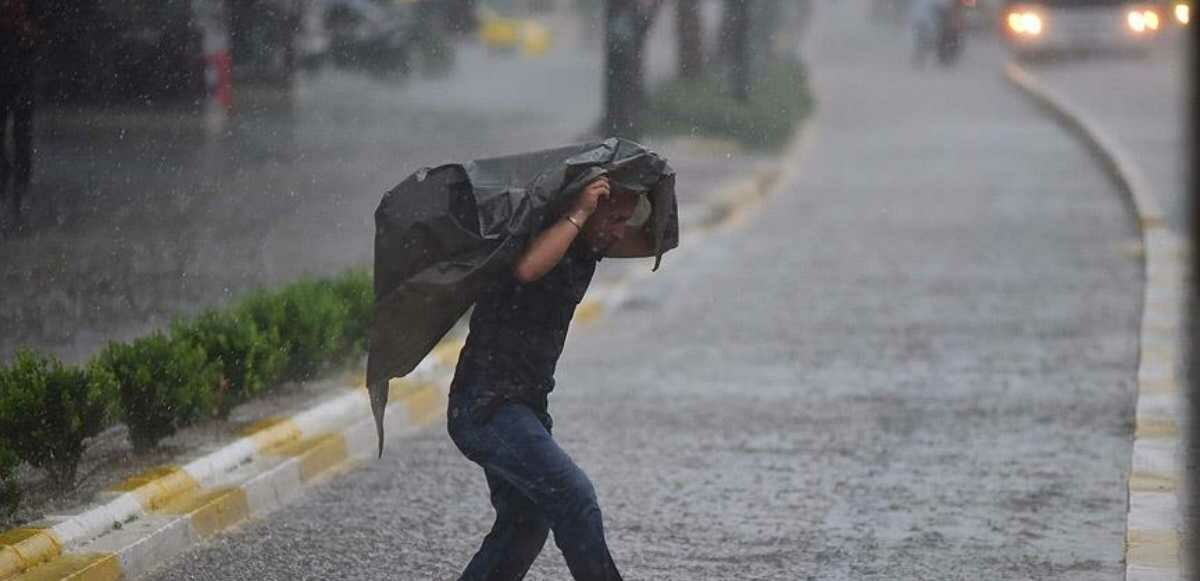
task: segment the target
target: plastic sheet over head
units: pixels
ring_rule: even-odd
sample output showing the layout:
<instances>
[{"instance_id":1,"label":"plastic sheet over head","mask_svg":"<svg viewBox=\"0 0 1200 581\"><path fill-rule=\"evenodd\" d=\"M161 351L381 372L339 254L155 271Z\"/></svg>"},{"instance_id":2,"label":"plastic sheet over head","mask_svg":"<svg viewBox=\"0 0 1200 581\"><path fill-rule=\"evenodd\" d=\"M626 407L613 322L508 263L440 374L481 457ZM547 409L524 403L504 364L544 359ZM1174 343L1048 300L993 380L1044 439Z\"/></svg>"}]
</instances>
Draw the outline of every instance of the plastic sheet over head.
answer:
<instances>
[{"instance_id":1,"label":"plastic sheet over head","mask_svg":"<svg viewBox=\"0 0 1200 581\"><path fill-rule=\"evenodd\" d=\"M611 137L604 141L420 169L384 195L375 213L376 228L374 266L375 311L369 335L367 380L382 454L383 412L387 402L389 379L408 375L475 302L488 283L510 275L513 265L529 239L561 214L589 182L606 174L613 186L643 195L647 208L641 217L654 243L655 270L665 252L678 246L679 231L674 172L665 159L636 142Z\"/></svg>"}]
</instances>

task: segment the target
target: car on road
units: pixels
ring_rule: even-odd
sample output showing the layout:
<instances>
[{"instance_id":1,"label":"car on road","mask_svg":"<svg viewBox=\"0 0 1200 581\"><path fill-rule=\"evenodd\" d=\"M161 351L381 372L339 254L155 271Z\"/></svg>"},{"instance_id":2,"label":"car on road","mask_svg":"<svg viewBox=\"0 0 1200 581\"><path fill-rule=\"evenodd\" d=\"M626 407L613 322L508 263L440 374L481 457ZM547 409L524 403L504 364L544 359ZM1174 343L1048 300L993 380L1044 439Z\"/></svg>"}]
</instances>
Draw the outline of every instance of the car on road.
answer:
<instances>
[{"instance_id":1,"label":"car on road","mask_svg":"<svg viewBox=\"0 0 1200 581\"><path fill-rule=\"evenodd\" d=\"M1163 5L1155 1L1145 2L1130 0L1013 0L1006 5L1000 19L1003 35L1012 50L1019 56L1025 57L1038 55L1068 53L1112 53L1125 52L1144 53L1149 51L1168 24Z\"/></svg>"}]
</instances>

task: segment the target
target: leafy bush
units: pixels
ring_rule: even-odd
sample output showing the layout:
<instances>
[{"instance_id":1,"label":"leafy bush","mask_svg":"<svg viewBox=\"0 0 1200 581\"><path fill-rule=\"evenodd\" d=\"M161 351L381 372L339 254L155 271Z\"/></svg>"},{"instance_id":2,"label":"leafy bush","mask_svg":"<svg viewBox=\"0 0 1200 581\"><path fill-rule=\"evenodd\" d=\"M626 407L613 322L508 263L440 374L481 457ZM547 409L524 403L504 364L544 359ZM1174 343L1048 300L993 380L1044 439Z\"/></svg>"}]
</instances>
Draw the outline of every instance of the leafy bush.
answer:
<instances>
[{"instance_id":1,"label":"leafy bush","mask_svg":"<svg viewBox=\"0 0 1200 581\"><path fill-rule=\"evenodd\" d=\"M0 432L4 437L8 452L36 467L47 469L53 484L66 488L73 484L77 465L85 447L84 440L98 434L109 422L113 408L115 385L113 376L96 364L85 368L65 367L56 358L38 355L28 351L17 353L10 367L0 371ZM0 458L0 466L6 463Z\"/></svg>"},{"instance_id":2,"label":"leafy bush","mask_svg":"<svg viewBox=\"0 0 1200 581\"><path fill-rule=\"evenodd\" d=\"M20 496L10 481L13 468L22 461L48 470L56 483L66 486L72 483L85 440L105 428L118 402L136 453L145 452L183 426L215 412L224 416L236 405L268 389L282 379L307 379L327 366L362 354L373 309L373 291L370 273L360 269L329 280L303 280L276 292L258 291L230 310L207 312L194 319L175 322L171 334L157 333L128 344L110 343L86 369L67 368L55 359L21 351L10 368L0 368L0 497L0 514Z\"/></svg>"},{"instance_id":3,"label":"leafy bush","mask_svg":"<svg viewBox=\"0 0 1200 581\"><path fill-rule=\"evenodd\" d=\"M216 412L219 417L226 418L233 407L265 391L278 381L287 357L275 328L260 329L250 317L228 312L210 311L191 321L175 323L172 334L178 340L191 342L204 350L209 360L217 365L220 375L216 396Z\"/></svg>"},{"instance_id":4,"label":"leafy bush","mask_svg":"<svg viewBox=\"0 0 1200 581\"><path fill-rule=\"evenodd\" d=\"M16 511L22 496L21 490L13 480L13 473L20 462L17 454L6 447L0 440L0 520L8 519Z\"/></svg>"},{"instance_id":5,"label":"leafy bush","mask_svg":"<svg viewBox=\"0 0 1200 581\"><path fill-rule=\"evenodd\" d=\"M347 351L346 355L353 357L366 352L368 332L373 315L374 293L372 278L370 272L363 270L349 271L332 281L333 288L339 299L347 307L347 314L343 328L343 346Z\"/></svg>"},{"instance_id":6,"label":"leafy bush","mask_svg":"<svg viewBox=\"0 0 1200 581\"><path fill-rule=\"evenodd\" d=\"M678 79L660 86L649 99L650 111L646 118L647 132L663 134L702 134L733 139L750 148L767 149L783 146L793 134L797 125L812 109L813 103L803 66L794 61L778 60L771 63L751 88L749 101L742 103L730 96L720 74L712 74L693 80Z\"/></svg>"},{"instance_id":7,"label":"leafy bush","mask_svg":"<svg viewBox=\"0 0 1200 581\"><path fill-rule=\"evenodd\" d=\"M239 314L253 320L260 330L278 335L287 354L284 375L285 379L300 380L311 378L328 363L346 352L344 329L349 313L347 305L342 303L332 282L305 280L288 286L276 294L261 292L251 296L240 307Z\"/></svg>"},{"instance_id":8,"label":"leafy bush","mask_svg":"<svg viewBox=\"0 0 1200 581\"><path fill-rule=\"evenodd\" d=\"M212 413L215 406L216 390L219 380L219 367L209 360L204 348L192 342L174 339L159 332L128 344L111 343L101 355L100 361L116 378L121 406L135 452L142 453L152 448L162 439L175 433L177 428Z\"/></svg>"}]
</instances>

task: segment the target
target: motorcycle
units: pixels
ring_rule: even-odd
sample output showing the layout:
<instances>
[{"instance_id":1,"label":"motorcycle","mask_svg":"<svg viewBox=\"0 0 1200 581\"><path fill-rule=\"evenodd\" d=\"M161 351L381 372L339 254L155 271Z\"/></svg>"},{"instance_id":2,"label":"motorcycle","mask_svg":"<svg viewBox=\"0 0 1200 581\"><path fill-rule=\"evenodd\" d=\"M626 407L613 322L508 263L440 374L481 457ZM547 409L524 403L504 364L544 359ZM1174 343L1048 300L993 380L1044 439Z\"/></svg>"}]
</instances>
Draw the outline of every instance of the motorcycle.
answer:
<instances>
[{"instance_id":1,"label":"motorcycle","mask_svg":"<svg viewBox=\"0 0 1200 581\"><path fill-rule=\"evenodd\" d=\"M926 0L915 16L914 22L916 38L915 65L922 66L931 52L941 66L950 66L956 63L963 51L965 28L964 12L970 0Z\"/></svg>"}]
</instances>

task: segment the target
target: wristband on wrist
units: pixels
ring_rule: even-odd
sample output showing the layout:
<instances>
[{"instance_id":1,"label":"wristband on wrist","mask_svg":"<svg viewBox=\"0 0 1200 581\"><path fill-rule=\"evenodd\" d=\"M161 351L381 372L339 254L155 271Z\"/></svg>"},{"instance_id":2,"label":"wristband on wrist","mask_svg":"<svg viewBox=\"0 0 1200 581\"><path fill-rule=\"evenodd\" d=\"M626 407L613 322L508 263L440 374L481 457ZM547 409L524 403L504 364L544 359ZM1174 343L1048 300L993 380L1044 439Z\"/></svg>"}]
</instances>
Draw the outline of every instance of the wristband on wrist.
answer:
<instances>
[{"instance_id":1,"label":"wristband on wrist","mask_svg":"<svg viewBox=\"0 0 1200 581\"><path fill-rule=\"evenodd\" d=\"M568 214L566 217L566 220L576 227L579 231L583 231L583 225L574 218L574 216Z\"/></svg>"}]
</instances>

